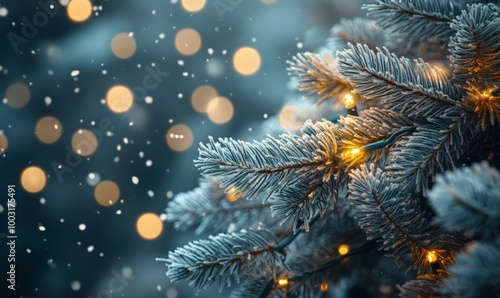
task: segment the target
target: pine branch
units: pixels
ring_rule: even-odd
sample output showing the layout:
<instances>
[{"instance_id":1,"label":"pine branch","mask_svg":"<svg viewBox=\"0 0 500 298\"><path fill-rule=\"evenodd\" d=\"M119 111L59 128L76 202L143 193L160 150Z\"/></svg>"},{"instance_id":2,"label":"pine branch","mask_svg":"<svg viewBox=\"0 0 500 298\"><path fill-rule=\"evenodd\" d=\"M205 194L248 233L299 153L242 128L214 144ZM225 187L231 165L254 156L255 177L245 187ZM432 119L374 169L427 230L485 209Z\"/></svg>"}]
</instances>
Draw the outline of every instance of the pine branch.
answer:
<instances>
[{"instance_id":1,"label":"pine branch","mask_svg":"<svg viewBox=\"0 0 500 298\"><path fill-rule=\"evenodd\" d=\"M259 222L267 220L271 226L274 222L267 219L271 217L270 206L272 204L240 199L234 202L229 202L230 196L237 196L240 194L234 193L226 194L217 181L204 178L200 180L199 186L191 191L178 194L173 200L169 202L166 211L168 221L175 222L175 228L182 231L194 225L198 225L196 232L198 234L210 229L214 232L227 232L228 229L235 230L239 230L243 228L256 228Z\"/></svg>"},{"instance_id":2,"label":"pine branch","mask_svg":"<svg viewBox=\"0 0 500 298\"><path fill-rule=\"evenodd\" d=\"M492 4L486 5L476 4L472 4L455 19L451 23L451 28L457 32L451 37L449 45L451 54L450 58L454 67L454 79L459 86L467 90L473 85L483 92L488 90L492 84L497 84L500 80L500 59L497 58L500 54L500 45L498 41L498 36L500 36L500 18L498 6Z\"/></svg>"},{"instance_id":3,"label":"pine branch","mask_svg":"<svg viewBox=\"0 0 500 298\"><path fill-rule=\"evenodd\" d=\"M398 266L416 269L419 274L428 271L431 265L427 258L429 253L435 254L441 260L447 259L449 253L442 247L441 238L429 221L429 216L413 201L402 193L396 184L392 184L386 173L371 164L369 168L364 165L350 173L351 181L349 185L349 199L352 209L352 213L362 229L368 234L368 239L382 242L381 249L392 251L391 255L395 258Z\"/></svg>"},{"instance_id":4,"label":"pine branch","mask_svg":"<svg viewBox=\"0 0 500 298\"><path fill-rule=\"evenodd\" d=\"M374 21L361 18L355 18L353 19L341 19L339 24L334 26L331 30L331 37L328 41L329 48L335 51L338 50L343 50L348 43L356 44L358 43L367 45L371 49L375 51L378 45L384 44L388 47L390 47L385 31L378 27Z\"/></svg>"},{"instance_id":5,"label":"pine branch","mask_svg":"<svg viewBox=\"0 0 500 298\"><path fill-rule=\"evenodd\" d=\"M390 171L390 176L406 191L410 192L415 191L425 193L429 186L429 180L434 178L437 173L442 173L455 168L455 158L458 159L466 150L470 143L471 137L470 128L466 120L468 114L460 114L459 110L451 109L439 119L433 120L434 123L419 126L414 134L407 136L403 136L389 152L387 170Z\"/></svg>"},{"instance_id":6,"label":"pine branch","mask_svg":"<svg viewBox=\"0 0 500 298\"><path fill-rule=\"evenodd\" d=\"M458 88L449 81L443 71L419 60L413 66L408 58L399 58L392 54L385 48L375 53L366 46L360 45L354 46L350 44L348 49L337 53L339 64L339 71L356 89L362 96L368 99L380 99L392 109L410 117L420 117L425 118L441 114L443 109L450 106L459 106L457 100L461 98Z\"/></svg>"},{"instance_id":7,"label":"pine branch","mask_svg":"<svg viewBox=\"0 0 500 298\"><path fill-rule=\"evenodd\" d=\"M467 252L464 252L457 255L455 264L449 267L448 271L452 276L444 280L443 284L442 293L448 297L497 297L500 292L500 239L498 239L491 243L477 243L470 247Z\"/></svg>"},{"instance_id":8,"label":"pine branch","mask_svg":"<svg viewBox=\"0 0 500 298\"><path fill-rule=\"evenodd\" d=\"M441 293L440 290L440 282L447 274L441 271L440 273L436 274L427 274L419 276L417 280L410 280L400 287L398 284L397 288L401 291L399 297L403 298L426 297L439 297Z\"/></svg>"},{"instance_id":9,"label":"pine branch","mask_svg":"<svg viewBox=\"0 0 500 298\"><path fill-rule=\"evenodd\" d=\"M405 33L407 37L414 40L431 38L447 40L453 32L449 26L450 22L461 13L461 6L454 1L438 0L439 1L425 0L377 0L375 4L367 4L362 7L368 10L368 16L373 17L379 26L388 30L392 33Z\"/></svg>"},{"instance_id":10,"label":"pine branch","mask_svg":"<svg viewBox=\"0 0 500 298\"><path fill-rule=\"evenodd\" d=\"M429 193L430 202L438 214L438 218L443 225L449 229L461 232L468 232L484 239L490 239L500 235L500 172L484 162L480 164L475 164L469 168L463 168L437 177L436 182L433 188Z\"/></svg>"},{"instance_id":11,"label":"pine branch","mask_svg":"<svg viewBox=\"0 0 500 298\"><path fill-rule=\"evenodd\" d=\"M304 127L302 136L288 133L276 138L269 136L261 142L250 143L231 139L220 139L218 144L210 137L210 143L205 145L201 144L199 149L200 155L195 164L206 175L220 179L222 187L231 187L235 188L250 199L254 198L258 194L264 192L270 195L279 192L290 180L305 177L313 173L320 172L323 176L323 181L328 181L333 174L338 171L337 140L331 129L335 125L328 121L324 121L313 124L309 120Z\"/></svg>"},{"instance_id":12,"label":"pine branch","mask_svg":"<svg viewBox=\"0 0 500 298\"><path fill-rule=\"evenodd\" d=\"M227 234L220 234L216 236L210 236L208 240L200 240L192 242L185 246L177 249L173 252L170 252L166 264L168 268L167 275L171 281L177 282L183 280L187 281L189 285L201 289L205 289L216 281L219 281L219 288L221 291L226 283L229 287L233 278L239 283L240 276L244 274L248 274L252 273L262 275L264 271L272 275L274 268L274 261L278 258L278 254L274 252L274 247L276 240L272 234L263 230L259 231L249 230L250 231L243 230L237 233Z\"/></svg>"},{"instance_id":13,"label":"pine branch","mask_svg":"<svg viewBox=\"0 0 500 298\"><path fill-rule=\"evenodd\" d=\"M342 93L347 92L351 89L351 86L344 81L340 76L337 69L338 65L337 61L333 58L329 52L325 52L321 54L307 52L302 54L298 54L293 57L293 61L286 61L290 65L287 69L290 76L298 78L298 89L302 92L307 91L306 97L320 97L316 102L320 103Z\"/></svg>"}]
</instances>

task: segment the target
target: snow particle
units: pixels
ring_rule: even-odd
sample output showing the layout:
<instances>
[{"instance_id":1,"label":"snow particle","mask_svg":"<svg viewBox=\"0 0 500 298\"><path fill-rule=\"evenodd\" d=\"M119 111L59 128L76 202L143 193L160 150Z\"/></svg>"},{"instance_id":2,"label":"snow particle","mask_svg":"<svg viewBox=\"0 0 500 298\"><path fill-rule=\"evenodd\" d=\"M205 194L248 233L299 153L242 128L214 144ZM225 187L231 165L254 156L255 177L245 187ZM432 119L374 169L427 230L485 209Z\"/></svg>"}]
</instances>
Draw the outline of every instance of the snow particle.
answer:
<instances>
[{"instance_id":1,"label":"snow particle","mask_svg":"<svg viewBox=\"0 0 500 298\"><path fill-rule=\"evenodd\" d=\"M71 284L71 288L73 291L77 291L80 290L81 286L80 282L78 281L72 281Z\"/></svg>"},{"instance_id":2,"label":"snow particle","mask_svg":"<svg viewBox=\"0 0 500 298\"><path fill-rule=\"evenodd\" d=\"M86 225L82 223L80 224L79 225L79 230L84 231L86 229Z\"/></svg>"},{"instance_id":3,"label":"snow particle","mask_svg":"<svg viewBox=\"0 0 500 298\"><path fill-rule=\"evenodd\" d=\"M133 184L137 185L139 182L139 178L135 176L133 176L132 179Z\"/></svg>"}]
</instances>

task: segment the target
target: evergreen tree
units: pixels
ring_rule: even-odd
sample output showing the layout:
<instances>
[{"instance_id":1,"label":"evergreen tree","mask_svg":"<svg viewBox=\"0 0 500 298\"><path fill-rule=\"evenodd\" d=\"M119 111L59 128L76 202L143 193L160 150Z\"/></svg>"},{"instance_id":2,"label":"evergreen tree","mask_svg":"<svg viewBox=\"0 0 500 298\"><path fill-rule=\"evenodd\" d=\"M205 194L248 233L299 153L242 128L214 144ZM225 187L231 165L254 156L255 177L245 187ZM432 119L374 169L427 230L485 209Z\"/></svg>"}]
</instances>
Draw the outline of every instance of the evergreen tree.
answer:
<instances>
[{"instance_id":1,"label":"evergreen tree","mask_svg":"<svg viewBox=\"0 0 500 298\"><path fill-rule=\"evenodd\" d=\"M269 135L260 141L247 142L227 138L201 143L195 164L203 174L199 188L177 195L167 206L167 217L180 230L197 225L197 232L210 231L219 234L206 240L194 241L170 253L166 259L167 275L172 281L186 281L195 288L204 289L218 281L220 289L234 281L242 283L231 293L235 297L446 297L500 297L500 83L500 9L496 4L448 0L377 0L363 6L368 12L368 19L343 20L331 30L332 36L319 52L297 54L289 64L289 72L298 90L307 92L308 103L319 108L332 101L345 104L344 116L316 114L327 119L309 118L299 132L284 132L277 136Z\"/></svg>"}]
</instances>

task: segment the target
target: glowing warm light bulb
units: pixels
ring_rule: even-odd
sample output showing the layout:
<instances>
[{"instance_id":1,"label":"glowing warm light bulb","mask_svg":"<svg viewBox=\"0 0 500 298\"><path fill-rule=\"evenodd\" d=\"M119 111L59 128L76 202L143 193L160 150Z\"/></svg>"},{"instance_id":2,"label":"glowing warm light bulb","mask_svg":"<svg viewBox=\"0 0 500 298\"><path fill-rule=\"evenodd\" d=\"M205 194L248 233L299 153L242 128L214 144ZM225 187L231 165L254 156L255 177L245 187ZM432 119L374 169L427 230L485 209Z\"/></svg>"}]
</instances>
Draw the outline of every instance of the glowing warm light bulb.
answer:
<instances>
[{"instance_id":1,"label":"glowing warm light bulb","mask_svg":"<svg viewBox=\"0 0 500 298\"><path fill-rule=\"evenodd\" d=\"M238 200L243 195L235 188L231 188L227 191L227 195L226 198L229 202L233 202Z\"/></svg>"},{"instance_id":2,"label":"glowing warm light bulb","mask_svg":"<svg viewBox=\"0 0 500 298\"><path fill-rule=\"evenodd\" d=\"M287 278L279 278L278 281L278 285L281 287L286 287L288 284L289 283Z\"/></svg>"},{"instance_id":3,"label":"glowing warm light bulb","mask_svg":"<svg viewBox=\"0 0 500 298\"><path fill-rule=\"evenodd\" d=\"M328 289L328 283L324 282L320 285L320 289L322 292L326 292Z\"/></svg>"},{"instance_id":4,"label":"glowing warm light bulb","mask_svg":"<svg viewBox=\"0 0 500 298\"><path fill-rule=\"evenodd\" d=\"M359 148L355 148L351 150L350 153L353 157L354 156L358 155L361 151L361 149Z\"/></svg>"},{"instance_id":5,"label":"glowing warm light bulb","mask_svg":"<svg viewBox=\"0 0 500 298\"><path fill-rule=\"evenodd\" d=\"M338 251L340 255L346 255L349 251L349 246L345 244L343 244L338 247Z\"/></svg>"},{"instance_id":6,"label":"glowing warm light bulb","mask_svg":"<svg viewBox=\"0 0 500 298\"><path fill-rule=\"evenodd\" d=\"M355 103L354 98L352 94L349 93L345 95L343 99L344 103L346 109L352 109L355 105Z\"/></svg>"},{"instance_id":7,"label":"glowing warm light bulb","mask_svg":"<svg viewBox=\"0 0 500 298\"><path fill-rule=\"evenodd\" d=\"M427 258L428 262L433 263L437 261L438 259L438 257L436 253L434 252L436 251L431 251L427 253Z\"/></svg>"}]
</instances>

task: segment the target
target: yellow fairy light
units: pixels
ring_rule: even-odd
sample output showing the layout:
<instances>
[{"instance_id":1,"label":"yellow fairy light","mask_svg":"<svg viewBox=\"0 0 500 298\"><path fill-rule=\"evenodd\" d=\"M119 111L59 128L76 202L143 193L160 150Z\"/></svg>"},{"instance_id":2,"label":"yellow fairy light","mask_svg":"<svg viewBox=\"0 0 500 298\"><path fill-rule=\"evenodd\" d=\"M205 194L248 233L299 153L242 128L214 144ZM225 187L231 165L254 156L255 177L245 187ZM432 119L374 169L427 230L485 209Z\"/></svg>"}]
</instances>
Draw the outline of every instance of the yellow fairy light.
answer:
<instances>
[{"instance_id":1,"label":"yellow fairy light","mask_svg":"<svg viewBox=\"0 0 500 298\"><path fill-rule=\"evenodd\" d=\"M353 95L349 93L347 93L344 97L343 99L344 103L346 109L352 109L355 105L355 103Z\"/></svg>"},{"instance_id":2,"label":"yellow fairy light","mask_svg":"<svg viewBox=\"0 0 500 298\"><path fill-rule=\"evenodd\" d=\"M287 278L279 278L278 281L278 285L281 287L286 287L289 283Z\"/></svg>"},{"instance_id":3,"label":"yellow fairy light","mask_svg":"<svg viewBox=\"0 0 500 298\"><path fill-rule=\"evenodd\" d=\"M427 254L427 259L429 263L433 263L437 261L438 259L438 257L435 251L429 251Z\"/></svg>"},{"instance_id":4,"label":"yellow fairy light","mask_svg":"<svg viewBox=\"0 0 500 298\"><path fill-rule=\"evenodd\" d=\"M314 192L310 192L308 195L308 198L312 198L314 196Z\"/></svg>"},{"instance_id":5,"label":"yellow fairy light","mask_svg":"<svg viewBox=\"0 0 500 298\"><path fill-rule=\"evenodd\" d=\"M237 201L240 197L241 199L242 194L235 188L231 188L227 191L227 195L226 197L227 201L232 202Z\"/></svg>"},{"instance_id":6,"label":"yellow fairy light","mask_svg":"<svg viewBox=\"0 0 500 298\"><path fill-rule=\"evenodd\" d=\"M345 244L343 244L338 247L338 251L340 255L346 255L349 251L349 246Z\"/></svg>"},{"instance_id":7,"label":"yellow fairy light","mask_svg":"<svg viewBox=\"0 0 500 298\"><path fill-rule=\"evenodd\" d=\"M355 148L350 151L351 156L357 156L361 151L361 149L359 148Z\"/></svg>"},{"instance_id":8,"label":"yellow fairy light","mask_svg":"<svg viewBox=\"0 0 500 298\"><path fill-rule=\"evenodd\" d=\"M322 292L326 292L328 289L328 283L324 282L320 285L320 289Z\"/></svg>"}]
</instances>

